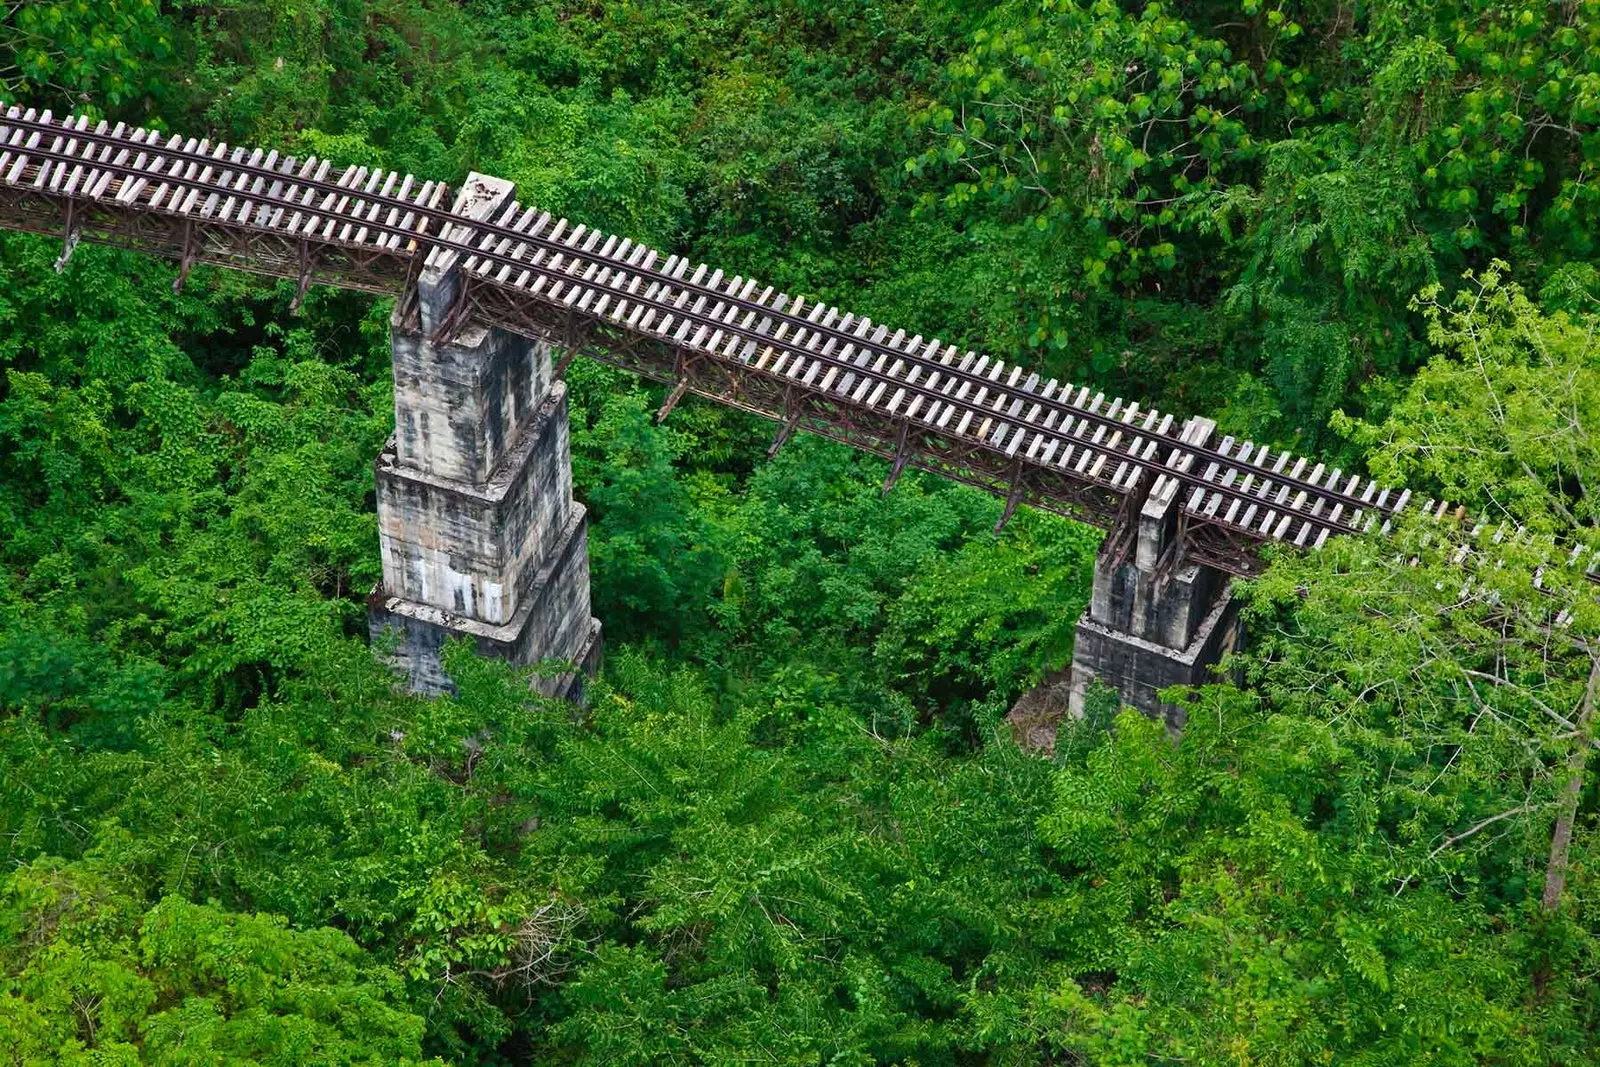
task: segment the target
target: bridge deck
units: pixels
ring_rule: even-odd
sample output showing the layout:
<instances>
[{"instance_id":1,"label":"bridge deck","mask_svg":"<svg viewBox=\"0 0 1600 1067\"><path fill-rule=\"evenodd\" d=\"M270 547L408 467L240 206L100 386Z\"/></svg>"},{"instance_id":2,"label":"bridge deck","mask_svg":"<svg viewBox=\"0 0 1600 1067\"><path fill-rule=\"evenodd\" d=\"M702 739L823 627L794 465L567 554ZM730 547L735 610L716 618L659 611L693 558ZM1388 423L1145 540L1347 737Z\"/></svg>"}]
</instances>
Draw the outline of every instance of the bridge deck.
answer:
<instances>
[{"instance_id":1,"label":"bridge deck","mask_svg":"<svg viewBox=\"0 0 1600 1067\"><path fill-rule=\"evenodd\" d=\"M490 221L466 221L452 212L447 185L393 172L222 144L11 108L0 125L0 226L63 236L63 263L80 239L124 246L179 260L179 286L194 263L206 263L289 278L300 288L321 284L406 296L421 268L461 261L462 297L439 332L476 320L547 341L673 385L664 412L688 391L774 419L781 425L775 447L800 428L892 459L894 479L908 465L981 487L1007 501L1002 523L1023 502L1108 528L1150 498L1181 494L1181 558L1240 575L1259 570L1258 546L1272 542L1313 549L1335 534L1387 529L1412 497L1301 457L1214 434L1137 403L1035 375L1002 361L795 296L513 202ZM1579 553L1567 562L1595 575L1600 558ZM1442 518L1450 505L1429 500L1422 508Z\"/></svg>"}]
</instances>

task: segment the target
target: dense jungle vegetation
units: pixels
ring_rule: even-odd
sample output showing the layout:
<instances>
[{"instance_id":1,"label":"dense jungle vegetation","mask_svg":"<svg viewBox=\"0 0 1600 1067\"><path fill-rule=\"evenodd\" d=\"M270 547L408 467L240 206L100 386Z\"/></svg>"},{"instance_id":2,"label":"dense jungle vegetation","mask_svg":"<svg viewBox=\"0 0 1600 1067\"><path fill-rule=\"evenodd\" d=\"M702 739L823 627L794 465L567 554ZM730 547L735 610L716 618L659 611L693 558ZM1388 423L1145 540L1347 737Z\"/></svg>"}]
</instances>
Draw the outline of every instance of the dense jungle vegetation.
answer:
<instances>
[{"instance_id":1,"label":"dense jungle vegetation","mask_svg":"<svg viewBox=\"0 0 1600 1067\"><path fill-rule=\"evenodd\" d=\"M87 246L58 274L56 240L0 235L0 1062L22 1064L550 1063L555 1064L1585 1064L1600 1057L1599 606L1582 579L1488 533L1510 519L1564 544L1596 544L1600 414L1600 3L1595 0L720 0L12 0L0 9L0 76L8 99L459 180L471 168L515 179L524 200L801 291L1326 457L1490 513L1470 586L1451 556L1467 532L1437 527L1277 560L1243 595L1252 639L1237 681L1192 692L1184 737L1108 705L1064 727L1051 758L1019 751L1002 718L1017 694L1067 664L1099 534L1034 512L993 536L998 501L912 475L882 499L883 464L810 439L765 459L770 426L692 401L655 426L655 390L595 364L571 368L575 482L590 511L595 606L607 629L607 667L586 712L533 698L516 672L454 650L455 697L402 695L366 645L364 597L379 575L371 461L393 425L385 301L318 290L292 315L290 285L201 269L175 297L172 264Z\"/></svg>"}]
</instances>

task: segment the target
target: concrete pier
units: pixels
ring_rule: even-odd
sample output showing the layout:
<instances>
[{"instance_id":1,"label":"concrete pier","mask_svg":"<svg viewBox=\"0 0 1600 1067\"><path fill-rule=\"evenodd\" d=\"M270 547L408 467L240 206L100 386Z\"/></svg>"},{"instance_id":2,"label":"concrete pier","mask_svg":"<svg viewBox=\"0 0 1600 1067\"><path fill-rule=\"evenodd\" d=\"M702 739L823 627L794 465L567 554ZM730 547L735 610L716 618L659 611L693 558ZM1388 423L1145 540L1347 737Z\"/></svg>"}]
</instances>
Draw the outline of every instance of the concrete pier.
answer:
<instances>
[{"instance_id":1,"label":"concrete pier","mask_svg":"<svg viewBox=\"0 0 1600 1067\"><path fill-rule=\"evenodd\" d=\"M413 299L399 301L390 325L397 429L375 464L383 578L369 598L369 627L376 643L390 630L398 631L393 659L416 691L442 692L452 685L440 666L439 651L448 637L472 637L481 652L524 665L562 659L578 669L539 682L545 694L580 700L584 678L596 668L601 648L599 623L590 614L586 511L573 500L565 384L553 380L549 345L469 322L440 336L461 287L453 252L420 273ZM512 183L473 174L462 189L454 213L484 218L511 201Z\"/></svg>"},{"instance_id":2,"label":"concrete pier","mask_svg":"<svg viewBox=\"0 0 1600 1067\"><path fill-rule=\"evenodd\" d=\"M1097 558L1089 607L1077 624L1068 695L1069 714L1081 715L1087 690L1095 679L1117 690L1123 702L1179 731L1183 724L1183 708L1159 700L1158 691L1172 685L1202 685L1214 679L1211 669L1241 639L1237 607L1228 594L1228 575L1198 564L1186 564L1173 551L1179 532L1180 483L1170 478L1158 477L1138 512L1128 518L1129 527L1110 531ZM1216 427L1212 420L1196 418L1184 426L1184 441L1208 441Z\"/></svg>"}]
</instances>

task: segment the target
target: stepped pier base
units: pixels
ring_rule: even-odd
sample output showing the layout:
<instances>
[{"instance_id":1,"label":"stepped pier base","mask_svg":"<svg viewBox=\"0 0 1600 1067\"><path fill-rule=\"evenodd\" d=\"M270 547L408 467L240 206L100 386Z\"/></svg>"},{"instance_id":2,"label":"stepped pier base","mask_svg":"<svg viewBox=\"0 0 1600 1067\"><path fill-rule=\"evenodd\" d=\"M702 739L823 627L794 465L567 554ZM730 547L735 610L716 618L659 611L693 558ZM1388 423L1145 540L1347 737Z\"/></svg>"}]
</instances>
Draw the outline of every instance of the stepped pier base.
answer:
<instances>
[{"instance_id":1,"label":"stepped pier base","mask_svg":"<svg viewBox=\"0 0 1600 1067\"><path fill-rule=\"evenodd\" d=\"M1117 690L1123 703L1162 720L1175 732L1183 727L1184 710L1157 697L1160 690L1173 685L1200 685L1214 679L1212 668L1242 638L1237 606L1228 593L1228 575L1208 567L1184 562L1181 557L1180 486L1175 480L1158 476L1136 512L1110 531L1097 557L1090 604L1077 625L1068 692L1068 713L1082 716L1089 687L1096 679ZM1208 440L1216 427L1210 419L1193 419L1185 426L1184 441Z\"/></svg>"},{"instance_id":2,"label":"stepped pier base","mask_svg":"<svg viewBox=\"0 0 1600 1067\"><path fill-rule=\"evenodd\" d=\"M537 683L545 694L581 700L584 679L595 671L601 652L600 624L590 614L586 510L573 500L565 384L553 379L549 345L469 322L448 326L461 286L455 253L446 253L420 274L413 292L398 302L390 325L397 428L375 465L383 577L368 599L370 630L375 643L395 640L392 660L416 691L436 693L452 688L438 657L446 638L470 637L481 652L523 665L562 660L576 668ZM475 174L466 181L454 211L482 219L511 201L512 183Z\"/></svg>"}]
</instances>

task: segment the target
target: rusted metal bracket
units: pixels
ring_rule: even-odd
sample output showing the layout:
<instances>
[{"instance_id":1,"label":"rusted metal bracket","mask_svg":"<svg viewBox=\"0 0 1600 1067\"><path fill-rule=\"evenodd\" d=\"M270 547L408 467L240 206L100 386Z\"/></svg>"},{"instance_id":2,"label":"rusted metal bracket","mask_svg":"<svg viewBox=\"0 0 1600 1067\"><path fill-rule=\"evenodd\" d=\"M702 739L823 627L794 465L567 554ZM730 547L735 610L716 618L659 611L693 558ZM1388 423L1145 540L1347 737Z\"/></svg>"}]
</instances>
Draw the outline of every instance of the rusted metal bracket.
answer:
<instances>
[{"instance_id":1,"label":"rusted metal bracket","mask_svg":"<svg viewBox=\"0 0 1600 1067\"><path fill-rule=\"evenodd\" d=\"M565 338L562 344L563 352L553 368L553 378L561 379L572 361L587 342L592 328L584 317L569 309L564 331Z\"/></svg>"},{"instance_id":2,"label":"rusted metal bracket","mask_svg":"<svg viewBox=\"0 0 1600 1067\"><path fill-rule=\"evenodd\" d=\"M1024 486L1022 474L1022 461L1020 457L1014 461L1010 478L1011 484L1002 514L994 527L993 531L997 536L1002 531L1013 515L1020 501Z\"/></svg>"},{"instance_id":3,"label":"rusted metal bracket","mask_svg":"<svg viewBox=\"0 0 1600 1067\"><path fill-rule=\"evenodd\" d=\"M1171 541L1157 563L1154 575L1154 588L1158 595L1164 592L1182 564L1184 559L1189 538L1189 518L1187 510L1181 506L1181 501L1174 501L1179 504L1175 530Z\"/></svg>"},{"instance_id":4,"label":"rusted metal bracket","mask_svg":"<svg viewBox=\"0 0 1600 1067\"><path fill-rule=\"evenodd\" d=\"M769 459L775 457L787 441L792 435L802 419L803 413L800 405L791 405L789 415L780 426L770 447L767 454Z\"/></svg>"},{"instance_id":5,"label":"rusted metal bracket","mask_svg":"<svg viewBox=\"0 0 1600 1067\"><path fill-rule=\"evenodd\" d=\"M177 295L181 293L188 274L194 264L196 252L195 247L194 229L192 220L186 219L183 228L182 249L180 257L179 270L172 287L173 294Z\"/></svg>"},{"instance_id":6,"label":"rusted metal bracket","mask_svg":"<svg viewBox=\"0 0 1600 1067\"><path fill-rule=\"evenodd\" d=\"M674 388L670 391L658 412L656 418L658 424L664 422L678 403L688 391L691 381L685 377L679 379Z\"/></svg>"},{"instance_id":7,"label":"rusted metal bracket","mask_svg":"<svg viewBox=\"0 0 1600 1067\"><path fill-rule=\"evenodd\" d=\"M302 239L299 244L299 260L296 295L291 302L289 310L293 313L298 311L301 307L312 277L312 260L310 244L307 240Z\"/></svg>"},{"instance_id":8,"label":"rusted metal bracket","mask_svg":"<svg viewBox=\"0 0 1600 1067\"><path fill-rule=\"evenodd\" d=\"M1101 551L1100 562L1112 570L1123 564L1137 539L1137 529L1140 515L1154 484L1160 476L1159 469L1145 465L1134 475L1135 485L1124 495Z\"/></svg>"},{"instance_id":9,"label":"rusted metal bracket","mask_svg":"<svg viewBox=\"0 0 1600 1067\"><path fill-rule=\"evenodd\" d=\"M457 275L458 289L455 297L439 324L430 337L432 343L437 344L446 341L458 331L468 318L472 299L473 282L470 275L463 271Z\"/></svg>"},{"instance_id":10,"label":"rusted metal bracket","mask_svg":"<svg viewBox=\"0 0 1600 1067\"><path fill-rule=\"evenodd\" d=\"M881 496L885 499L897 482L905 467L910 455L908 446L909 438L909 420L901 420L899 428L895 453L892 467L883 485Z\"/></svg>"},{"instance_id":11,"label":"rusted metal bracket","mask_svg":"<svg viewBox=\"0 0 1600 1067\"><path fill-rule=\"evenodd\" d=\"M420 331L420 299L418 284L426 260L433 246L416 241L411 241L413 249L401 287L397 305L397 319L408 332Z\"/></svg>"},{"instance_id":12,"label":"rusted metal bracket","mask_svg":"<svg viewBox=\"0 0 1600 1067\"><path fill-rule=\"evenodd\" d=\"M63 251L54 264L54 271L59 274L65 269L80 241L81 229L76 222L76 200L69 197L66 201Z\"/></svg>"},{"instance_id":13,"label":"rusted metal bracket","mask_svg":"<svg viewBox=\"0 0 1600 1067\"><path fill-rule=\"evenodd\" d=\"M475 255L457 252L456 265L450 268L455 273L459 287L454 300L430 339L436 344L446 341L462 328L471 315L475 286L475 276L469 268L479 257ZM465 245L472 239L478 239L478 231L459 223L441 227L442 237ZM491 240L485 235L479 242L480 247Z\"/></svg>"}]
</instances>

